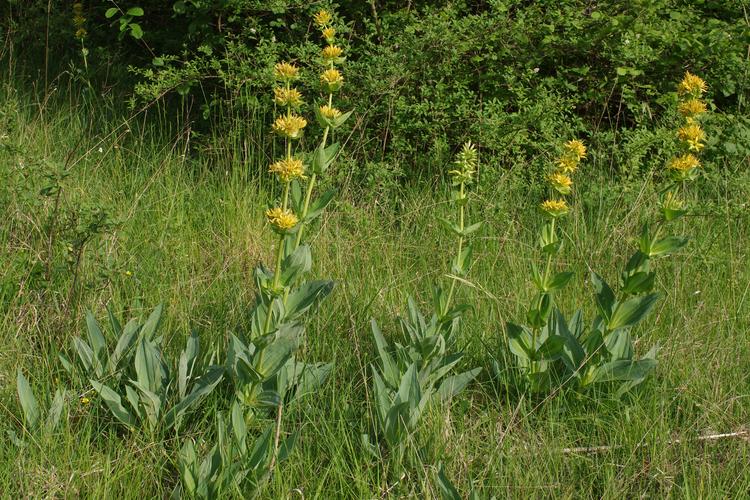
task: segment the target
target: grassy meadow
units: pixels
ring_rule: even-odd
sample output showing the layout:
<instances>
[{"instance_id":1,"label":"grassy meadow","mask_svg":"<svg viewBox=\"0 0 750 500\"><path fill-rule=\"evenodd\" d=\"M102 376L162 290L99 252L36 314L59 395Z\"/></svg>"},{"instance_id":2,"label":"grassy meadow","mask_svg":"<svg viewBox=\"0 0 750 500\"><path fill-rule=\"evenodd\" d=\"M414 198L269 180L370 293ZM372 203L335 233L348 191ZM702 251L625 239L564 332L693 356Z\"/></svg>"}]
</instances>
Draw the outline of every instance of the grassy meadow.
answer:
<instances>
[{"instance_id":1,"label":"grassy meadow","mask_svg":"<svg viewBox=\"0 0 750 500\"><path fill-rule=\"evenodd\" d=\"M658 262L656 290L663 295L649 319L634 332L639 353L660 345L656 374L623 398L561 387L540 396L519 389L517 369L508 352L505 322L522 318L533 289L529 276L541 216L519 173L526 165L480 165L498 172L497 182L471 187L469 214L485 224L475 238L475 256L466 282L457 288L459 297L475 306L466 316L459 343L467 353L460 366L484 368L479 377L448 406L432 405L409 445L421 450L419 465L399 470L387 454L379 461L364 452L361 435L373 433L371 368L377 358L368 321L376 317L387 338L399 336L394 318L404 314L407 294L426 305L434 282L447 283L453 240L434 215L450 216L447 183L411 182L394 193L368 192L354 183L342 182L336 199L308 235L315 254L311 276L335 279L336 288L310 319L301 359L334 362L334 372L320 390L284 409L285 428L300 430L296 448L259 489L260 498L440 498L435 479L438 462L462 495L474 489L480 498L634 498L740 498L750 492L750 435L750 341L750 172L746 165L714 165L690 193L697 210L676 223L691 240L676 256ZM56 354L70 351L70 339L85 332L84 312L88 308L104 323L108 304L120 319L146 315L157 303L165 306L161 330L168 351L177 353L193 329L205 345L224 351L229 333L243 330L254 296L253 266L273 259L275 240L262 215L277 192L264 171L270 159L255 151L247 161L231 155L206 157L191 151L189 133L159 125L157 107L136 115L123 115L105 101L55 94L46 102L7 81L0 95L0 387L0 490L7 498L167 498L179 480L176 458L184 437L194 437L199 447L212 437L216 411L225 411L231 390L221 386L200 406L191 426L159 436L118 426L102 406L81 401L97 398L90 388L71 386ZM615 281L636 243L641 223L659 210L651 174L626 181L610 176L607 159L592 157L577 174L573 209L563 224L564 246L559 260L576 275L557 301L566 312L582 303L589 319L594 312L589 270ZM21 368L41 402L63 384L70 389L60 426L52 433L26 433L16 391L16 369ZM81 210L106 212L112 224L88 239L80 255L70 255L63 229ZM55 193L39 194L61 168L67 172ZM724 432L738 435L704 439Z\"/></svg>"}]
</instances>

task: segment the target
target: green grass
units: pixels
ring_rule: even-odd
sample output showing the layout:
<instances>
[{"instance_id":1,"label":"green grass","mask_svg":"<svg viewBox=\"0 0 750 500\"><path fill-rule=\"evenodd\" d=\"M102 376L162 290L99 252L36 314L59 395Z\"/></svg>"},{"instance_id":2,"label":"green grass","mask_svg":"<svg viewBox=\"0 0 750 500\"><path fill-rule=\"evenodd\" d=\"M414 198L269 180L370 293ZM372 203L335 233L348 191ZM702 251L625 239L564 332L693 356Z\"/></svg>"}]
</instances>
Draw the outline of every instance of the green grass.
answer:
<instances>
[{"instance_id":1,"label":"green grass","mask_svg":"<svg viewBox=\"0 0 750 500\"><path fill-rule=\"evenodd\" d=\"M539 222L534 200L511 171L473 193L472 218L487 222L476 241L476 262L469 275L472 286L459 287L461 297L476 304L463 329L464 367L484 366L484 374L448 408L432 408L414 442L426 448L420 465L396 475L393 460L375 461L366 454L359 436L371 432L370 367L375 358L368 322L373 316L390 337L409 293L424 303L434 282L444 280L453 241L433 216L448 213L447 187L412 186L400 193L398 205L345 184L336 202L310 234L314 256L313 276L334 278L337 289L312 318L302 355L306 360L335 362L335 373L319 393L286 410L285 430L301 429L298 447L261 490L261 498L307 498L438 497L434 473L440 460L461 492L476 488L481 497L738 497L750 491L749 438L696 441L701 434L746 431L750 414L750 379L748 374L750 315L750 220L746 203L750 190L747 165L715 165L695 195L705 208L679 224L692 241L678 256L659 262L657 287L664 295L653 314L637 332L639 352L661 345L657 373L623 401L593 394L578 395L563 389L543 399L513 390L514 368L505 348L503 323L523 315L523 305L532 293L528 270L536 255L532 235ZM6 437L7 430L22 434L21 413L15 391L15 370L22 367L38 396L67 381L54 352L68 349L70 337L83 334L83 311L89 307L101 319L108 303L123 317L146 313L154 304L166 304L164 332L169 347L179 349L192 328L198 330L204 343L222 347L229 332L242 328L255 294L251 271L258 262L271 262L274 238L264 225L262 213L271 197L268 185L244 176L236 163L206 165L184 155L185 139L167 140L168 134L130 123L128 134L104 104L59 103L44 108L7 87L0 98L0 282L2 289L0 343L0 490L12 496L44 497L143 498L167 496L178 479L174 462L183 436L168 435L162 440L123 431L99 412L71 397L62 425L53 435L25 436L26 445L19 450ZM623 185L601 173L596 161L577 175L583 201L563 225L568 237L562 258L577 276L559 299L564 311L582 303L590 318L593 309L588 270L614 280L633 248L640 223L654 211L655 198L649 178ZM43 279L48 254L45 233L55 200L38 195L47 162L62 164L72 164L61 195L62 213L86 205L104 207L119 223L113 232L93 239L85 250L78 290L69 301L72 278L64 260L65 241L56 241L50 280ZM204 404L190 434L199 438L210 435L214 413L228 405L219 392ZM599 452L563 452L567 447L609 446ZM490 379L492 361L500 366L502 377Z\"/></svg>"}]
</instances>

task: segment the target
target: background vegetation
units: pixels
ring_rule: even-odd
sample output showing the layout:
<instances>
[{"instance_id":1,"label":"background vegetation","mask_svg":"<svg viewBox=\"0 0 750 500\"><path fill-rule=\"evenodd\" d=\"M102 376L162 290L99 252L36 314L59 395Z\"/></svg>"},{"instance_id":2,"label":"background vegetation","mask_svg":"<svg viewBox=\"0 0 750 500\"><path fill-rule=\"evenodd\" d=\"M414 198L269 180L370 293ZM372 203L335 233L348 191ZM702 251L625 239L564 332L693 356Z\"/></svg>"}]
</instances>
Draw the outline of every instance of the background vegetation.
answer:
<instances>
[{"instance_id":1,"label":"background vegetation","mask_svg":"<svg viewBox=\"0 0 750 500\"><path fill-rule=\"evenodd\" d=\"M488 496L739 496L750 489L747 437L699 441L704 434L747 431L750 262L750 121L747 117L750 29L747 3L702 1L566 2L345 2L337 7L348 56L342 108L356 111L338 135L345 148L328 182L340 191L336 201L310 235L317 252L313 274L334 279L338 287L310 326L302 358L333 361L334 373L317 397L301 400L284 417L302 430L296 450L261 490L262 497L311 497L438 496L434 469L440 460L460 491ZM306 60L319 49L309 19L322 5L288 1L83 2L85 22L77 25L69 2L15 0L1 5L3 86L0 92L0 407L0 490L27 496L164 497L178 481L176 458L183 436L157 441L113 427L107 415L73 397L61 426L51 436L25 438L20 448L10 436L24 434L15 386L16 369L22 367L37 395L51 393L66 377L56 358L84 328L85 307L103 319L108 304L119 317L146 316L156 303L165 303L163 332L168 350L176 353L194 328L206 346L223 346L229 333L242 328L255 291L251 273L257 261L270 262L272 235L262 227L263 212L276 192L266 172L273 154L271 68L280 58ZM648 326L640 328L636 348L663 347L657 374L625 400L592 398L561 390L542 400L514 390L516 372L506 350L505 322L521 316L534 288L528 281L544 171L561 140L580 135L589 145L589 160L582 165L561 259L576 276L558 301L568 311L591 295L590 268L613 280L634 246L641 223L658 211L653 180L671 154L674 86L686 69L701 74L709 84L710 116L704 173L694 188L694 214L680 222L692 238L687 248L660 269L656 287L665 294ZM499 378L487 369L447 412L432 410L415 441L438 443L421 467L393 476L394 463L371 459L363 450L360 434L371 433L370 364L376 360L368 319L403 316L406 295L428 302L426 291L447 266L452 240L447 230L433 221L433 214L449 217L447 164L468 137L480 144L479 182L470 195L472 219L486 222L474 242L474 265L460 294L475 304L459 339L466 367L498 365ZM222 402L214 395L191 433L201 442ZM583 452L567 449L603 445L606 449Z\"/></svg>"}]
</instances>

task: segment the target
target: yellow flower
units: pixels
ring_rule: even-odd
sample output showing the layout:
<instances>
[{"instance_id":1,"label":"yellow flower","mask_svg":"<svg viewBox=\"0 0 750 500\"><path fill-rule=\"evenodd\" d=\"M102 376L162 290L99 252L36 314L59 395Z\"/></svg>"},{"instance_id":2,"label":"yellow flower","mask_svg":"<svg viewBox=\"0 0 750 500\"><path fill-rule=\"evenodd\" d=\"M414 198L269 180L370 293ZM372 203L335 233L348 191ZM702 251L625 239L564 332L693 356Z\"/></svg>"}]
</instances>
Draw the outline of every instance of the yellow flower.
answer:
<instances>
[{"instance_id":1,"label":"yellow flower","mask_svg":"<svg viewBox=\"0 0 750 500\"><path fill-rule=\"evenodd\" d=\"M688 70L683 79L678 85L678 94L682 95L689 94L687 95L699 96L707 90L707 86L704 80L697 76L692 74Z\"/></svg>"},{"instance_id":2,"label":"yellow flower","mask_svg":"<svg viewBox=\"0 0 750 500\"><path fill-rule=\"evenodd\" d=\"M705 133L698 123L692 121L678 130L678 139L686 143L691 151L700 152L705 146L702 142L705 138Z\"/></svg>"},{"instance_id":3,"label":"yellow flower","mask_svg":"<svg viewBox=\"0 0 750 500\"><path fill-rule=\"evenodd\" d=\"M343 53L343 49L335 45L329 45L322 50L322 54L323 58L327 61L331 61L335 60L340 57Z\"/></svg>"},{"instance_id":4,"label":"yellow flower","mask_svg":"<svg viewBox=\"0 0 750 500\"><path fill-rule=\"evenodd\" d=\"M278 87L274 89L274 99L277 104L284 106L289 106L297 108L303 104L301 93L296 88L286 88Z\"/></svg>"},{"instance_id":5,"label":"yellow flower","mask_svg":"<svg viewBox=\"0 0 750 500\"><path fill-rule=\"evenodd\" d=\"M575 172L577 169L579 161L575 157L565 154L558 159L556 163L561 172L567 174Z\"/></svg>"},{"instance_id":6,"label":"yellow flower","mask_svg":"<svg viewBox=\"0 0 750 500\"><path fill-rule=\"evenodd\" d=\"M84 396L80 397L80 403L85 406L89 404L90 404L90 399L87 397Z\"/></svg>"},{"instance_id":7,"label":"yellow flower","mask_svg":"<svg viewBox=\"0 0 750 500\"><path fill-rule=\"evenodd\" d=\"M564 146L566 153L573 157L578 161L586 157L586 148L582 141L575 139L567 142Z\"/></svg>"},{"instance_id":8,"label":"yellow flower","mask_svg":"<svg viewBox=\"0 0 750 500\"><path fill-rule=\"evenodd\" d=\"M541 205L541 209L549 215L554 218L562 216L568 213L569 209L566 201L562 199L558 200L548 200L544 201Z\"/></svg>"},{"instance_id":9,"label":"yellow flower","mask_svg":"<svg viewBox=\"0 0 750 500\"><path fill-rule=\"evenodd\" d=\"M668 164L668 169L673 170L680 172L688 172L692 170L701 166L701 164L698 158L692 154L689 153L684 155L673 158Z\"/></svg>"},{"instance_id":10,"label":"yellow flower","mask_svg":"<svg viewBox=\"0 0 750 500\"><path fill-rule=\"evenodd\" d=\"M321 115L327 119L331 120L335 120L337 118L342 114L337 108L326 105L324 105L319 108Z\"/></svg>"},{"instance_id":11,"label":"yellow flower","mask_svg":"<svg viewBox=\"0 0 750 500\"><path fill-rule=\"evenodd\" d=\"M342 87L344 81L343 77L339 71L335 69L329 69L321 73L320 80L326 90L330 92L334 92Z\"/></svg>"},{"instance_id":12,"label":"yellow flower","mask_svg":"<svg viewBox=\"0 0 750 500\"><path fill-rule=\"evenodd\" d=\"M322 34L326 41L330 43L332 43L335 37L336 31L333 27L329 27L322 30Z\"/></svg>"},{"instance_id":13,"label":"yellow flower","mask_svg":"<svg viewBox=\"0 0 750 500\"><path fill-rule=\"evenodd\" d=\"M303 163L301 160L294 158L285 158L287 159L280 160L270 165L269 170L272 173L278 174L280 179L284 182L289 182L294 179L304 177L304 168Z\"/></svg>"},{"instance_id":14,"label":"yellow flower","mask_svg":"<svg viewBox=\"0 0 750 500\"><path fill-rule=\"evenodd\" d=\"M553 173L548 176L548 179L554 189L560 193L566 195L570 193L573 182L571 178L567 175L560 173Z\"/></svg>"},{"instance_id":15,"label":"yellow flower","mask_svg":"<svg viewBox=\"0 0 750 500\"><path fill-rule=\"evenodd\" d=\"M290 114L277 118L273 125L273 130L280 135L282 135L292 139L296 139L300 137L303 128L307 125L307 121L303 118L297 115Z\"/></svg>"},{"instance_id":16,"label":"yellow flower","mask_svg":"<svg viewBox=\"0 0 750 500\"><path fill-rule=\"evenodd\" d=\"M82 39L86 37L87 35L87 31L86 29L81 27L82 28L78 28L75 34L75 38L80 39Z\"/></svg>"},{"instance_id":17,"label":"yellow flower","mask_svg":"<svg viewBox=\"0 0 750 500\"><path fill-rule=\"evenodd\" d=\"M298 224L298 219L296 215L289 210L285 210L279 207L278 207L267 210L265 214L268 221L276 231L284 233L288 231Z\"/></svg>"},{"instance_id":18,"label":"yellow flower","mask_svg":"<svg viewBox=\"0 0 750 500\"><path fill-rule=\"evenodd\" d=\"M695 98L692 98L688 100L679 103L678 110L680 114L687 118L692 118L706 112L707 108L705 103L699 99Z\"/></svg>"},{"instance_id":19,"label":"yellow flower","mask_svg":"<svg viewBox=\"0 0 750 500\"><path fill-rule=\"evenodd\" d=\"M314 21L317 26L322 28L327 26L331 22L332 18L331 13L326 10L320 10L314 17Z\"/></svg>"},{"instance_id":20,"label":"yellow flower","mask_svg":"<svg viewBox=\"0 0 750 500\"><path fill-rule=\"evenodd\" d=\"M457 169L449 170L448 174L452 177L454 185L462 183L471 183L473 179L473 176L478 166L478 156L475 145L468 141L463 146L461 150L456 156L455 165Z\"/></svg>"},{"instance_id":21,"label":"yellow flower","mask_svg":"<svg viewBox=\"0 0 750 500\"><path fill-rule=\"evenodd\" d=\"M275 77L279 80L286 81L292 81L298 78L299 74L299 68L293 64L283 62L275 65L274 70Z\"/></svg>"}]
</instances>

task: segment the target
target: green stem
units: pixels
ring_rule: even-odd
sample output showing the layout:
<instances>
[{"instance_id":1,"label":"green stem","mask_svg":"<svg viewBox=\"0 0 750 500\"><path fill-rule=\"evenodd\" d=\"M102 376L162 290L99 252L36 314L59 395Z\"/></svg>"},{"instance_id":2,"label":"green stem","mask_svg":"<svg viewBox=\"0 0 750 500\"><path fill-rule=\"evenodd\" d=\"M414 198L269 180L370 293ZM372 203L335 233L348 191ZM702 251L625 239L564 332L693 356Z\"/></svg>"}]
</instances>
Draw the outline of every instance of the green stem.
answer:
<instances>
[{"instance_id":1,"label":"green stem","mask_svg":"<svg viewBox=\"0 0 750 500\"><path fill-rule=\"evenodd\" d=\"M465 185L462 181L460 185L460 193L459 198L460 202L459 213L459 228L461 232L463 232L465 223L465 208L463 202L465 194ZM445 310L441 312L443 316L448 312L453 296L455 289L456 280L455 278L451 280L451 285L445 307ZM457 251L457 257L459 260L463 249L463 235L460 235L458 240Z\"/></svg>"}]
</instances>

